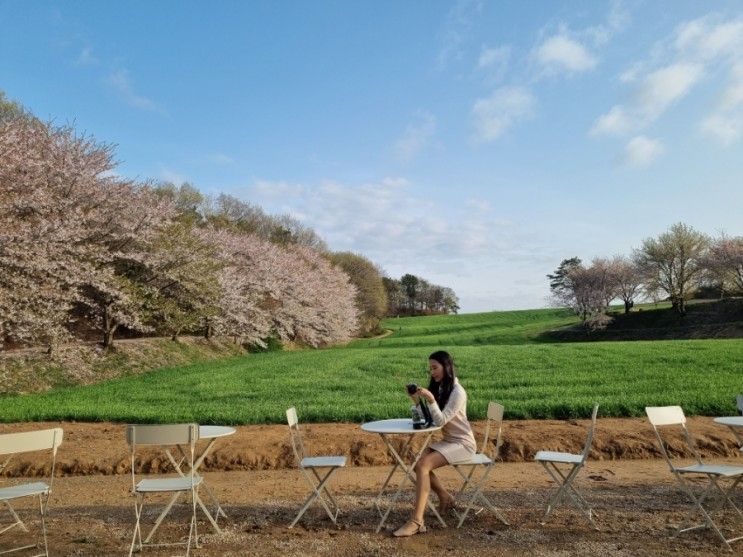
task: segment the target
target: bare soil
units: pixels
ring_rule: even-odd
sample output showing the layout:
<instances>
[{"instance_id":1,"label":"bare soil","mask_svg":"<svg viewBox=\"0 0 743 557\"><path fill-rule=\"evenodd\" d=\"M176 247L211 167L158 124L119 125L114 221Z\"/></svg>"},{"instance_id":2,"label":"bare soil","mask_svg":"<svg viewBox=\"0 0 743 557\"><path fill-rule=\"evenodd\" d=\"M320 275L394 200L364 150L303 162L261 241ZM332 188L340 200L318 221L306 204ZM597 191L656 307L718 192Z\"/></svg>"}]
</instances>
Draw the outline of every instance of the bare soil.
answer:
<instances>
[{"instance_id":1,"label":"bare soil","mask_svg":"<svg viewBox=\"0 0 743 557\"><path fill-rule=\"evenodd\" d=\"M200 547L194 555L403 555L426 555L453 552L458 555L724 555L724 547L709 529L672 536L688 509L687 497L678 490L665 462L658 458L652 431L643 419L600 419L590 460L578 478L577 488L595 509L599 531L593 530L583 515L570 507L559 507L545 526L540 523L545 503L555 486L543 469L531 460L538 449L580 452L588 422L512 421L504 423L503 461L496 464L484 491L508 519L509 525L502 524L487 510L471 515L460 530L453 515L447 515L448 528L441 527L430 512L426 518L429 532L405 539L395 539L389 534L407 519L411 510L412 490L408 484L380 534L374 533L380 517L372 502L392 464L379 437L362 432L356 424L312 424L303 428L310 454L346 454L351 465L335 474L331 486L343 511L335 528L319 505L313 505L295 529L286 529L310 490L294 466L286 426L238 426L236 435L218 440L204 467L206 479L229 517L220 521L223 533L215 534L202 514L198 520ZM65 429L65 441L60 449L48 524L51 555L126 555L135 523L128 453L122 424L47 423L2 425L3 433L59 425ZM708 418L693 418L690 424L703 454L716 462L743 465L733 434ZM157 536L164 541L175 541L187 535L188 505L178 505ZM43 474L43 462L20 459L9 464L4 485ZM37 535L40 523L32 500L13 505ZM743 534L743 520L717 513L727 535ZM146 533L159 511L164 499L154 496L144 516ZM145 457L142 469L168 471L162 455L150 454ZM0 536L0 551L21 540L23 533L15 529ZM460 485L453 469L444 468L439 475L453 491ZM183 547L145 550L147 555L183 555ZM743 507L743 486L739 486L733 500ZM734 554L743 555L743 540L734 545ZM8 512L1 516L3 525L10 521ZM475 424L479 434L483 424Z\"/></svg>"}]
</instances>

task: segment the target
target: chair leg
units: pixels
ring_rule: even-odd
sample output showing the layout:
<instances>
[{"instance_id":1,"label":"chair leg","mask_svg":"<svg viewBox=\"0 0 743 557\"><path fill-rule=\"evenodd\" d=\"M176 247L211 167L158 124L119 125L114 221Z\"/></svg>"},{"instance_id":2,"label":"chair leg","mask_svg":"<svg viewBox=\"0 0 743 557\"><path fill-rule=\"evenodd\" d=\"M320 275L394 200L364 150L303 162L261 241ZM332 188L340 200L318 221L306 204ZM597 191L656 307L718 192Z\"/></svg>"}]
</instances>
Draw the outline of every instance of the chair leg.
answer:
<instances>
[{"instance_id":1,"label":"chair leg","mask_svg":"<svg viewBox=\"0 0 743 557\"><path fill-rule=\"evenodd\" d=\"M47 532L46 528L45 513L46 515L44 502L42 500L42 494L39 494L39 505L43 537L45 557L49 557L48 548ZM49 497L49 494L46 494L47 498Z\"/></svg>"},{"instance_id":2,"label":"chair leg","mask_svg":"<svg viewBox=\"0 0 743 557\"><path fill-rule=\"evenodd\" d=\"M303 468L302 471L303 475L313 491L308 497L297 515L288 528L293 528L313 502L317 499L321 503L327 514L333 523L337 525L337 511L335 517L325 501L321 496L321 492L325 489L325 485L336 468L330 468L317 486L312 482L311 478Z\"/></svg>"},{"instance_id":3,"label":"chair leg","mask_svg":"<svg viewBox=\"0 0 743 557\"><path fill-rule=\"evenodd\" d=\"M510 525L496 506L491 503L484 494L483 490L488 477L493 467L492 463L487 465L483 473L477 481L472 487L472 492L466 504L464 510L459 516L459 520L457 528L460 528L470 511L478 501L493 512L497 519L506 525ZM476 466L471 466L469 474L465 475L456 465L455 468L464 480L464 482L457 495L461 496L469 485L474 474Z\"/></svg>"},{"instance_id":4,"label":"chair leg","mask_svg":"<svg viewBox=\"0 0 743 557\"><path fill-rule=\"evenodd\" d=\"M599 530L595 522L593 516L595 514L583 497L574 489L573 482L582 467L582 464L574 464L572 469L566 475L561 471L554 462L540 462L559 487L556 493L552 496L548 502L545 514L542 519L541 523L545 524L551 513L562 501L565 495L569 496L573 501L578 509L587 517L594 529Z\"/></svg>"},{"instance_id":5,"label":"chair leg","mask_svg":"<svg viewBox=\"0 0 743 557\"><path fill-rule=\"evenodd\" d=\"M136 551L142 550L141 529L141 515L144 498L137 494L135 496L135 526L129 553L129 557L132 557L137 540L140 541Z\"/></svg>"},{"instance_id":6,"label":"chair leg","mask_svg":"<svg viewBox=\"0 0 743 557\"><path fill-rule=\"evenodd\" d=\"M29 532L28 528L15 511L8 501L4 501L7 507L9 512L13 517L16 522L0 530L0 534L13 528L19 525L24 532Z\"/></svg>"}]
</instances>

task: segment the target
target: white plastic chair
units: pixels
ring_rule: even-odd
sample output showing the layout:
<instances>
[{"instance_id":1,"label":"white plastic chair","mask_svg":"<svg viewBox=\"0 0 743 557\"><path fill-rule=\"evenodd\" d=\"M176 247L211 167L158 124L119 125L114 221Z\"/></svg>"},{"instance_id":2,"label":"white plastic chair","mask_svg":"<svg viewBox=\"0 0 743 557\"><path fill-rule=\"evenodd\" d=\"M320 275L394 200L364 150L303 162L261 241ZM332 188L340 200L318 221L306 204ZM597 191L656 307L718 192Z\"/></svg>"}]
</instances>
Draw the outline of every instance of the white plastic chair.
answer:
<instances>
[{"instance_id":1,"label":"white plastic chair","mask_svg":"<svg viewBox=\"0 0 743 557\"><path fill-rule=\"evenodd\" d=\"M559 486L557 491L548 502L542 524L546 522L553 509L559 505L566 494L572 499L578 509L585 514L593 527L598 531L598 527L594 521L594 512L582 496L575 490L573 483L578 473L584 466L591 448L599 405L597 403L592 410L592 421L588 431L584 448L581 454L549 451L538 451L534 459L541 464ZM570 466L566 473L559 466Z\"/></svg>"},{"instance_id":2,"label":"white plastic chair","mask_svg":"<svg viewBox=\"0 0 743 557\"><path fill-rule=\"evenodd\" d=\"M680 406L668 406L666 407L646 407L646 413L658 439L662 453L675 477L682 491L688 495L692 502L691 512L677 528L676 535L684 532L708 527L714 530L723 542L727 549L733 551L729 543L742 539L743 537L726 538L711 517L709 513L727 504L736 511L741 519L743 515L730 498L730 494L743 478L743 466L734 466L705 464L698 453L696 445L686 426L686 418ZM685 441L697 464L682 467L675 466L667 448L667 444L658 428L665 426L676 426L682 429ZM706 476L708 481L706 487L698 498L694 493L693 483L687 479L687 475ZM722 497L718 505L708 511L702 506L713 490L717 490ZM686 527L690 519L697 514L701 514L705 520L704 524ZM720 484L728 480L732 483L727 490L723 489Z\"/></svg>"},{"instance_id":3,"label":"white plastic chair","mask_svg":"<svg viewBox=\"0 0 743 557\"><path fill-rule=\"evenodd\" d=\"M47 482L32 482L0 488L0 500L6 505L9 512L16 521L0 530L0 534L18 526L25 532L29 532L28 528L20 518L11 505L12 500L21 498L38 496L44 551L33 556L49 556L47 542L46 519L49 499L52 491L57 450L63 439L63 430L58 428L44 430L0 435L0 455L8 456L0 468L0 471L4 470L14 455L24 453L51 450L52 456L51 472ZM32 544L5 550L0 553L8 553L38 547L38 543Z\"/></svg>"},{"instance_id":4,"label":"white plastic chair","mask_svg":"<svg viewBox=\"0 0 743 557\"><path fill-rule=\"evenodd\" d=\"M483 492L487 479L499 454L501 445L502 423L504 409L502 405L491 401L488 406L488 419L485 430L481 450L468 460L451 464L462 478L463 483L456 495L457 499L463 498L468 488L472 485L469 496L465 504L464 512L459 513L459 520L457 528L461 527L471 509L475 507L475 503L479 502L492 511L503 524L509 525L497 507L486 498ZM489 443L491 429L496 429L496 441L492 450L492 455L488 455L490 447ZM483 473L476 482L472 482L473 476L476 469L480 466L484 467ZM484 507L480 507L477 512L481 511Z\"/></svg>"},{"instance_id":5,"label":"white plastic chair","mask_svg":"<svg viewBox=\"0 0 743 557\"><path fill-rule=\"evenodd\" d=\"M337 525L337 517L340 512L339 507L327 488L327 484L331 476L338 468L345 467L346 463L346 456L321 456L309 457L305 456L305 452L295 407L291 407L286 411L287 421L289 426L293 452L299 464L299 468L303 476L312 489L312 493L308 497L297 515L288 528L293 528L314 501L318 500L333 523ZM317 470L328 470L322 478ZM327 496L328 501L326 502L323 494Z\"/></svg>"},{"instance_id":6,"label":"white plastic chair","mask_svg":"<svg viewBox=\"0 0 743 557\"><path fill-rule=\"evenodd\" d=\"M743 416L743 394L739 394L738 396L737 394L737 407L738 409L741 413Z\"/></svg>"},{"instance_id":7,"label":"white plastic chair","mask_svg":"<svg viewBox=\"0 0 743 557\"><path fill-rule=\"evenodd\" d=\"M181 493L190 493L192 509L186 555L190 554L192 538L198 548L198 538L196 518L197 503L200 503L198 488L202 481L201 477L194 472L195 445L199 435L199 426L195 424L175 424L173 425L128 425L126 431L127 441L130 445L131 453L132 494L136 496L135 505L136 522L129 553L130 557L135 550L140 551L145 545L154 546L180 545L185 542L161 543L150 543L151 539ZM154 479L141 479L138 483L135 475L136 453L139 446L158 445L163 449L173 467L178 473L177 477ZM146 495L153 493L172 493L171 500L158 517L143 543L141 533L141 519ZM176 461L170 450L171 446L188 447L180 461ZM181 464L185 461L190 466L186 473L181 472Z\"/></svg>"}]
</instances>

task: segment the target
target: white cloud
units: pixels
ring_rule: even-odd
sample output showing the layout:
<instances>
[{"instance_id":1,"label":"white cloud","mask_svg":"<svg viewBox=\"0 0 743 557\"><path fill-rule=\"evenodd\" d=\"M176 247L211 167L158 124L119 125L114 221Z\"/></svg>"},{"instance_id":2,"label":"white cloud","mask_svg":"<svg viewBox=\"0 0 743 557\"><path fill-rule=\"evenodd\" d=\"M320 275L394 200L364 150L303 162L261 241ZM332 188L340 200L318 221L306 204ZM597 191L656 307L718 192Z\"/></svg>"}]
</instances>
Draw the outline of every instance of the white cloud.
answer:
<instances>
[{"instance_id":1,"label":"white cloud","mask_svg":"<svg viewBox=\"0 0 743 557\"><path fill-rule=\"evenodd\" d=\"M630 17L621 0L614 0L605 23L604 23L585 29L584 34L587 36L598 46L606 44L615 34L623 30L629 23Z\"/></svg>"},{"instance_id":2,"label":"white cloud","mask_svg":"<svg viewBox=\"0 0 743 557\"><path fill-rule=\"evenodd\" d=\"M639 114L651 121L657 118L668 109L670 105L687 95L693 86L698 83L704 73L701 65L693 63L677 63L654 71L646 77L638 90L634 101L635 107Z\"/></svg>"},{"instance_id":3,"label":"white cloud","mask_svg":"<svg viewBox=\"0 0 743 557\"><path fill-rule=\"evenodd\" d=\"M608 113L601 116L595 121L589 133L591 136L604 135L620 135L629 131L632 127L632 123L622 106L614 106Z\"/></svg>"},{"instance_id":4,"label":"white cloud","mask_svg":"<svg viewBox=\"0 0 743 557\"><path fill-rule=\"evenodd\" d=\"M730 144L743 136L743 18L739 17L732 20L723 20L721 16L713 14L679 24L671 36L655 45L646 59L635 62L619 76L620 80L635 87L635 91L629 102L623 105L617 105L596 120L589 132L590 135L635 133L658 119L680 101L691 94L704 81L721 73L730 75L728 82L718 94L718 101L714 109L697 125L702 133L716 138L724 144Z\"/></svg>"},{"instance_id":5,"label":"white cloud","mask_svg":"<svg viewBox=\"0 0 743 557\"><path fill-rule=\"evenodd\" d=\"M511 46L502 46L494 48L490 48L483 46L478 60L477 69L483 72L493 81L498 81L502 79L507 71L511 55Z\"/></svg>"},{"instance_id":6,"label":"white cloud","mask_svg":"<svg viewBox=\"0 0 743 557\"><path fill-rule=\"evenodd\" d=\"M420 111L416 115L413 123L409 124L402 136L396 142L394 146L394 152L396 157L402 161L407 162L413 159L417 156L428 146L436 131L436 119L434 115L424 111Z\"/></svg>"},{"instance_id":7,"label":"white cloud","mask_svg":"<svg viewBox=\"0 0 743 557\"><path fill-rule=\"evenodd\" d=\"M700 129L704 134L714 137L724 145L730 145L739 139L743 134L743 61L731 67L729 83L722 93L714 111L701 122Z\"/></svg>"},{"instance_id":8,"label":"white cloud","mask_svg":"<svg viewBox=\"0 0 743 557\"><path fill-rule=\"evenodd\" d=\"M437 60L438 68L443 69L453 60L461 59L464 46L470 36L475 18L481 12L483 4L481 0L458 0L447 14L441 38L441 45Z\"/></svg>"},{"instance_id":9,"label":"white cloud","mask_svg":"<svg viewBox=\"0 0 743 557\"><path fill-rule=\"evenodd\" d=\"M563 70L570 72L581 72L593 69L597 64L597 58L589 52L586 47L576 40L571 38L564 34L558 34L547 39L538 47L535 53L536 60L547 70L551 72Z\"/></svg>"},{"instance_id":10,"label":"white cloud","mask_svg":"<svg viewBox=\"0 0 743 557\"><path fill-rule=\"evenodd\" d=\"M517 122L529 117L534 113L535 102L534 95L527 88L510 86L496 89L489 97L479 99L473 104L472 112L477 140L485 142L495 140Z\"/></svg>"},{"instance_id":11,"label":"white cloud","mask_svg":"<svg viewBox=\"0 0 743 557\"><path fill-rule=\"evenodd\" d=\"M114 89L119 95L123 101L131 106L144 110L151 111L162 111L154 101L135 92L129 72L125 69L121 69L109 74L106 79L106 83Z\"/></svg>"},{"instance_id":12,"label":"white cloud","mask_svg":"<svg viewBox=\"0 0 743 557\"><path fill-rule=\"evenodd\" d=\"M664 153L665 149L661 141L648 138L644 136L638 136L631 139L625 147L623 161L626 165L638 168L646 167L653 163L656 159Z\"/></svg>"}]
</instances>

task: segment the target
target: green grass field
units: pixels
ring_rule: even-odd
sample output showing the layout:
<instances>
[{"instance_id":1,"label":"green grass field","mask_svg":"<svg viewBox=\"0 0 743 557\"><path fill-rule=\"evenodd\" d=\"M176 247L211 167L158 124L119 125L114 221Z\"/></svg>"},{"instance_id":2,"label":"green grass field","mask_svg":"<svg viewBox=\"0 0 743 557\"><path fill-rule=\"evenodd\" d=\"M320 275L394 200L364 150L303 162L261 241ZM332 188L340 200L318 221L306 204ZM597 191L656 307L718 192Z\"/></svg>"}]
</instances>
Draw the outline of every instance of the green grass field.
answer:
<instances>
[{"instance_id":1,"label":"green grass field","mask_svg":"<svg viewBox=\"0 0 743 557\"><path fill-rule=\"evenodd\" d=\"M395 319L388 320L384 325L395 332L389 337L356 341L346 348L266 353L147 373L86 387L59 388L43 394L2 397L2 421L57 420L141 422L258 423L284 423L286 407L296 405L302 421L335 421L360 422L375 418L408 416L410 402L403 392L406 382L427 383L427 355L436 349L448 349L456 359L461 380L470 397L468 410L471 418L483 418L489 399L505 404L507 418L549 418L588 417L594 401L601 404L600 416L642 416L646 405L680 404L688 414L716 415L735 414L734 396L743 390L743 343L739 340L711 340L568 343L550 344L538 341L540 331L575 322L574 316L559 310L536 310L532 311Z\"/></svg>"}]
</instances>

